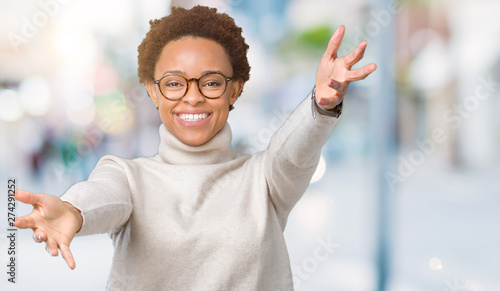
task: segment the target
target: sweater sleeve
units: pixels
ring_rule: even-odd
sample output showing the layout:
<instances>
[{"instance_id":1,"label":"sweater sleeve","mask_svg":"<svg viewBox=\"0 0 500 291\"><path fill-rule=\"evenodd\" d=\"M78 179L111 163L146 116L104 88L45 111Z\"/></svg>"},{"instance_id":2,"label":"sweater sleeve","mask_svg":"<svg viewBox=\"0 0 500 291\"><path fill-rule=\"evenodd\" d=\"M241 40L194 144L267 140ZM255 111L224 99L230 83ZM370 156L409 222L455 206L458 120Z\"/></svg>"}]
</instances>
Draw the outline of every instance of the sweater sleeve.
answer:
<instances>
[{"instance_id":1,"label":"sweater sleeve","mask_svg":"<svg viewBox=\"0 0 500 291\"><path fill-rule=\"evenodd\" d=\"M309 184L311 178L315 171L318 164L322 148L330 136L340 117L333 117L321 114L315 110L311 97L311 93L307 98L303 100L285 122L275 133L271 139L269 146L264 153L264 173L268 187L269 195L278 216L282 229L284 230L288 216L291 210L304 193Z\"/></svg>"},{"instance_id":2,"label":"sweater sleeve","mask_svg":"<svg viewBox=\"0 0 500 291\"><path fill-rule=\"evenodd\" d=\"M132 211L132 202L129 184L123 167L119 157L108 155L101 158L90 174L88 180L77 183L72 186L60 197L62 201L67 201L80 210L83 218L83 223L81 229L75 236L78 236L117 231L128 221Z\"/></svg>"}]
</instances>

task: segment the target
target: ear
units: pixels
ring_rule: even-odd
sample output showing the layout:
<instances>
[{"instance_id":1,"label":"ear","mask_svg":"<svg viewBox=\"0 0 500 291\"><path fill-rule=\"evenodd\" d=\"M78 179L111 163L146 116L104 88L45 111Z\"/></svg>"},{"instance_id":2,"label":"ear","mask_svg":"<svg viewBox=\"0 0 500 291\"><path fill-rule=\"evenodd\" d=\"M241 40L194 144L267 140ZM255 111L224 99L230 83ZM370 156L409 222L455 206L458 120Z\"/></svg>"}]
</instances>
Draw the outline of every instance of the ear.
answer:
<instances>
[{"instance_id":1,"label":"ear","mask_svg":"<svg viewBox=\"0 0 500 291\"><path fill-rule=\"evenodd\" d=\"M158 92L156 84L152 83L154 82L147 81L146 84L146 86L148 93L156 107L158 110L159 105L158 100L158 95L157 97Z\"/></svg>"},{"instance_id":2,"label":"ear","mask_svg":"<svg viewBox=\"0 0 500 291\"><path fill-rule=\"evenodd\" d=\"M232 93L230 97L229 102L230 105L234 105L234 104L238 98L241 94L243 89L243 82L239 81L234 81L232 84Z\"/></svg>"}]
</instances>

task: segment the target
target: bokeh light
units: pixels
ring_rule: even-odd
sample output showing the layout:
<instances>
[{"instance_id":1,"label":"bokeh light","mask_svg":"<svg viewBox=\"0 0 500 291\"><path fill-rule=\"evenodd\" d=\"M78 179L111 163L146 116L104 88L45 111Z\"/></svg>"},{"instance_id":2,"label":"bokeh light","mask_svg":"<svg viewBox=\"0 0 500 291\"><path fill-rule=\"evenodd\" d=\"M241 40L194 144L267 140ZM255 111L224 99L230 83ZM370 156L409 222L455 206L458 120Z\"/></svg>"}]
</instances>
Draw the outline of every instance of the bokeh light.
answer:
<instances>
[{"instance_id":1,"label":"bokeh light","mask_svg":"<svg viewBox=\"0 0 500 291\"><path fill-rule=\"evenodd\" d=\"M314 183L317 182L322 179L325 174L326 170L326 162L323 156L321 155L318 166L317 167L311 179L310 183Z\"/></svg>"},{"instance_id":2,"label":"bokeh light","mask_svg":"<svg viewBox=\"0 0 500 291\"><path fill-rule=\"evenodd\" d=\"M77 109L71 106L67 106L66 109L66 114L69 120L71 120L74 124L78 125L83 126L90 124L95 118L96 114L96 106L95 102L92 101L87 107L83 108L79 108Z\"/></svg>"},{"instance_id":3,"label":"bokeh light","mask_svg":"<svg viewBox=\"0 0 500 291\"><path fill-rule=\"evenodd\" d=\"M52 104L52 94L50 86L46 79L42 77L33 76L25 79L20 83L19 88L19 93L23 107L27 113L36 116L42 116L46 114L49 110Z\"/></svg>"},{"instance_id":4,"label":"bokeh light","mask_svg":"<svg viewBox=\"0 0 500 291\"><path fill-rule=\"evenodd\" d=\"M8 122L12 122L18 120L23 116L24 112L22 104L20 100L18 92L14 90L10 89L0 89L0 119Z\"/></svg>"},{"instance_id":5,"label":"bokeh light","mask_svg":"<svg viewBox=\"0 0 500 291\"><path fill-rule=\"evenodd\" d=\"M441 260L438 258L435 257L430 259L428 264L430 269L434 271L440 270L444 268L443 267Z\"/></svg>"},{"instance_id":6,"label":"bokeh light","mask_svg":"<svg viewBox=\"0 0 500 291\"><path fill-rule=\"evenodd\" d=\"M322 230L330 221L332 210L331 212L332 207L331 200L328 196L318 191L310 191L299 200L299 205L296 210L296 214L300 225L303 230L307 230L313 232Z\"/></svg>"},{"instance_id":7,"label":"bokeh light","mask_svg":"<svg viewBox=\"0 0 500 291\"><path fill-rule=\"evenodd\" d=\"M70 21L66 22L61 22L59 25L55 26L52 32L51 45L63 64L69 68L72 72L86 73L90 73L93 69L97 53L97 47L95 38L89 27L75 23Z\"/></svg>"},{"instance_id":8,"label":"bokeh light","mask_svg":"<svg viewBox=\"0 0 500 291\"><path fill-rule=\"evenodd\" d=\"M28 118L24 118L20 123L19 130L17 134L17 142L18 146L23 152L28 153L32 153L38 151L43 145L44 135L45 133L44 128L44 124L34 119Z\"/></svg>"},{"instance_id":9,"label":"bokeh light","mask_svg":"<svg viewBox=\"0 0 500 291\"><path fill-rule=\"evenodd\" d=\"M68 106L76 110L82 110L90 106L93 101L94 94L93 87L91 83L85 79L81 78L74 78L66 82L64 93L64 97Z\"/></svg>"},{"instance_id":10,"label":"bokeh light","mask_svg":"<svg viewBox=\"0 0 500 291\"><path fill-rule=\"evenodd\" d=\"M134 113L131 109L127 107L126 100L124 94L118 90L114 90L108 94L96 97L97 110L97 114L99 118L99 128L106 133L115 134L123 132L129 129L133 125L135 118Z\"/></svg>"}]
</instances>

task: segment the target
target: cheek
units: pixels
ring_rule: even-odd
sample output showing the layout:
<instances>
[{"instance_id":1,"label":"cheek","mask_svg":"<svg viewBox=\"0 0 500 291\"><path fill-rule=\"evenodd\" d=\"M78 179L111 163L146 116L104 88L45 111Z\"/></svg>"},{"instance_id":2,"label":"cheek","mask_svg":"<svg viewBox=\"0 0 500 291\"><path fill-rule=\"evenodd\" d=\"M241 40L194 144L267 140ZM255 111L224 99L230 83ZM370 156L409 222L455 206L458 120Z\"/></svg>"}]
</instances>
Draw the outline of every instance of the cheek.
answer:
<instances>
[{"instance_id":1,"label":"cheek","mask_svg":"<svg viewBox=\"0 0 500 291\"><path fill-rule=\"evenodd\" d=\"M166 103L171 101L166 100L159 100L159 109L158 109L160 116L163 121L165 121L173 119L174 116L171 113L171 111L174 106L173 104Z\"/></svg>"},{"instance_id":2,"label":"cheek","mask_svg":"<svg viewBox=\"0 0 500 291\"><path fill-rule=\"evenodd\" d=\"M226 123L229 113L229 105L228 98L219 101L223 101L219 104L218 103L216 108L214 108L217 112L217 116L216 125L217 127L221 127Z\"/></svg>"},{"instance_id":3,"label":"cheek","mask_svg":"<svg viewBox=\"0 0 500 291\"><path fill-rule=\"evenodd\" d=\"M229 108L230 104L229 99L229 95L227 95L223 97L225 97L219 105L218 103L218 109L221 114L222 115L227 116L229 112Z\"/></svg>"}]
</instances>

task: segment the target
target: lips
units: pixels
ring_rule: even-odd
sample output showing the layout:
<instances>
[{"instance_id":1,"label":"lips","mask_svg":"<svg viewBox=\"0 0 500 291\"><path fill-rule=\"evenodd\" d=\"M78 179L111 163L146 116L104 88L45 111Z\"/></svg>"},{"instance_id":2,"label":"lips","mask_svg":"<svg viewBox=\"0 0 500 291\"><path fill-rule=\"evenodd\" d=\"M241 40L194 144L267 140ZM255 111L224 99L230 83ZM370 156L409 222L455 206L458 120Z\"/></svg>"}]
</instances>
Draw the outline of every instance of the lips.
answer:
<instances>
[{"instance_id":1,"label":"lips","mask_svg":"<svg viewBox=\"0 0 500 291\"><path fill-rule=\"evenodd\" d=\"M182 126L190 127L194 127L203 125L208 122L211 118L212 117L212 113L205 111L195 110L197 111L191 110L185 110L187 111L182 111L175 113L176 119Z\"/></svg>"},{"instance_id":2,"label":"lips","mask_svg":"<svg viewBox=\"0 0 500 291\"><path fill-rule=\"evenodd\" d=\"M200 114L177 114L178 117L184 121L193 122L205 119L210 115L207 113L202 113Z\"/></svg>"}]
</instances>

